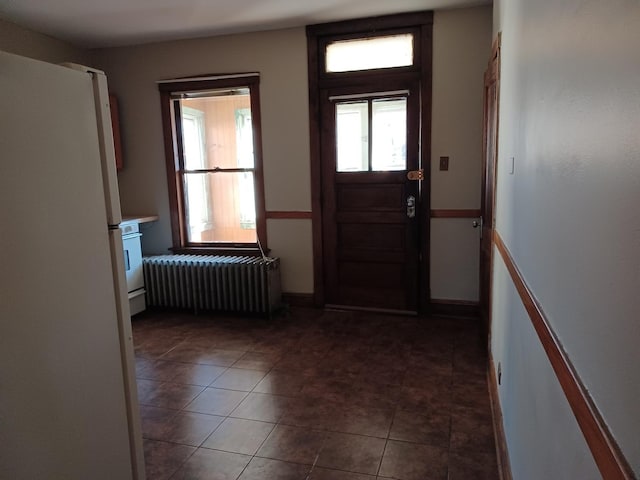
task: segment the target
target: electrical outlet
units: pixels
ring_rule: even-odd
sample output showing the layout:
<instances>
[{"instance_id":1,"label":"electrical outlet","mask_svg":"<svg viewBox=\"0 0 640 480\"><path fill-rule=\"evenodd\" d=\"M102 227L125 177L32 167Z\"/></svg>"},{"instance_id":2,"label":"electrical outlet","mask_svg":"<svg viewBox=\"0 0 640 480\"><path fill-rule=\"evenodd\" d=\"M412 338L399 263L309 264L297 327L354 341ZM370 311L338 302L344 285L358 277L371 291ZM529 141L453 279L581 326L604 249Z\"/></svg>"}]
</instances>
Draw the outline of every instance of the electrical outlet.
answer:
<instances>
[{"instance_id":1,"label":"electrical outlet","mask_svg":"<svg viewBox=\"0 0 640 480\"><path fill-rule=\"evenodd\" d=\"M498 385L501 385L501 379L502 373L501 368L501 364L499 361L498 366L497 373L497 377Z\"/></svg>"},{"instance_id":2,"label":"electrical outlet","mask_svg":"<svg viewBox=\"0 0 640 480\"><path fill-rule=\"evenodd\" d=\"M448 171L449 167L449 157L447 156L442 156L440 157L439 170L444 171Z\"/></svg>"}]
</instances>

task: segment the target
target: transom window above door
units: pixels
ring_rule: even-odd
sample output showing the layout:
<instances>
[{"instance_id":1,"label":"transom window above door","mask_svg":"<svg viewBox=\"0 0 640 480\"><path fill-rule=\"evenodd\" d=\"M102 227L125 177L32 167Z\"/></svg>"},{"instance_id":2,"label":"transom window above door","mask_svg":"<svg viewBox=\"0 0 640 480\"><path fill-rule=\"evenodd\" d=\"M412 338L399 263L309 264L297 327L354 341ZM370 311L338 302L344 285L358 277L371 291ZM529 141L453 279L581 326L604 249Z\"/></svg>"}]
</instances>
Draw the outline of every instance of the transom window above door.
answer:
<instances>
[{"instance_id":1,"label":"transom window above door","mask_svg":"<svg viewBox=\"0 0 640 480\"><path fill-rule=\"evenodd\" d=\"M377 36L335 41L328 43L325 48L326 72L349 72L385 68L390 68L410 66L414 64L414 36L411 32L402 34Z\"/></svg>"},{"instance_id":2,"label":"transom window above door","mask_svg":"<svg viewBox=\"0 0 640 480\"><path fill-rule=\"evenodd\" d=\"M167 156L175 249L209 249L250 248L265 245L264 200L260 148L258 87L259 77L254 75L234 77L209 78L200 80L160 83L165 129L165 148L172 147Z\"/></svg>"}]
</instances>

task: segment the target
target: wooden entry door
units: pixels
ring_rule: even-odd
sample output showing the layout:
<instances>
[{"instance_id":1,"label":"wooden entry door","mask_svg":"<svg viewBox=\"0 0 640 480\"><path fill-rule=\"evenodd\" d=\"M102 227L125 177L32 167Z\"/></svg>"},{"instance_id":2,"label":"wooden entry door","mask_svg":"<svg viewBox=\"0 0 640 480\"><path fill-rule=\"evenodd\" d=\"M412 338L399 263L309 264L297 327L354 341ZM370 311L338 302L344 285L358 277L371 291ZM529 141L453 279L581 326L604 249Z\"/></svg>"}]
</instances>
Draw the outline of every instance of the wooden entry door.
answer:
<instances>
[{"instance_id":1,"label":"wooden entry door","mask_svg":"<svg viewBox=\"0 0 640 480\"><path fill-rule=\"evenodd\" d=\"M415 81L390 82L377 82L368 88L358 87L320 90L321 132L323 255L325 304L329 305L411 312L418 311L419 253L419 230L420 180L408 180L408 172L419 170L420 96L419 83Z\"/></svg>"},{"instance_id":2,"label":"wooden entry door","mask_svg":"<svg viewBox=\"0 0 640 480\"><path fill-rule=\"evenodd\" d=\"M480 300L481 316L486 329L490 332L491 303L492 263L494 224L495 220L494 216L496 171L498 142L499 84L499 65L500 35L494 44L489 64L484 76L483 163L483 176L481 200L481 216L479 224L481 229L480 250ZM473 225L478 227L478 222Z\"/></svg>"}]
</instances>

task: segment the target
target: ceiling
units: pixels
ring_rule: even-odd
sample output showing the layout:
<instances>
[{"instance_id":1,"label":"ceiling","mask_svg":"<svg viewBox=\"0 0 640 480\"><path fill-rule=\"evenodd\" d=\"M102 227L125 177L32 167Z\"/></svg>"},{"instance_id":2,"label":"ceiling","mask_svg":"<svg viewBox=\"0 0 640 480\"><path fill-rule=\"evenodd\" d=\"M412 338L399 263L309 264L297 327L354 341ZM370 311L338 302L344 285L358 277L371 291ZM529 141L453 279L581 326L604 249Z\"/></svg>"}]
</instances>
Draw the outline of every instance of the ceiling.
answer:
<instances>
[{"instance_id":1,"label":"ceiling","mask_svg":"<svg viewBox=\"0 0 640 480\"><path fill-rule=\"evenodd\" d=\"M286 28L346 19L423 10L451 8L485 4L490 4L492 0L0 0L0 17L22 26L60 39L85 48L95 48L138 44L167 40Z\"/></svg>"}]
</instances>

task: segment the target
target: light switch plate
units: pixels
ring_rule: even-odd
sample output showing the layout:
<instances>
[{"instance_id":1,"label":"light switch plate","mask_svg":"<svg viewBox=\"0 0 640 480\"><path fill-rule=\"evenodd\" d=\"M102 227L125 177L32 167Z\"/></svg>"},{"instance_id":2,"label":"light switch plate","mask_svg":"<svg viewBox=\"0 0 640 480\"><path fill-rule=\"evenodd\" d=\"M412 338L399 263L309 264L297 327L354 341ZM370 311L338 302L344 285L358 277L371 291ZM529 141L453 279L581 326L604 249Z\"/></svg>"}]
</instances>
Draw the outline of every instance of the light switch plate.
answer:
<instances>
[{"instance_id":1,"label":"light switch plate","mask_svg":"<svg viewBox=\"0 0 640 480\"><path fill-rule=\"evenodd\" d=\"M515 159L514 157L510 157L509 162L509 174L514 174L515 163Z\"/></svg>"},{"instance_id":2,"label":"light switch plate","mask_svg":"<svg viewBox=\"0 0 640 480\"><path fill-rule=\"evenodd\" d=\"M447 156L442 156L440 157L439 170L444 171L448 171L449 167L449 157Z\"/></svg>"}]
</instances>

